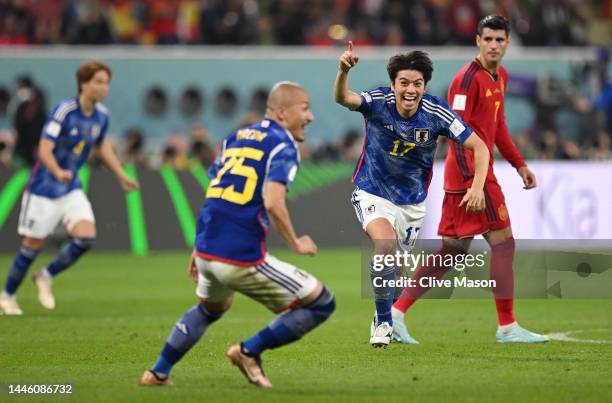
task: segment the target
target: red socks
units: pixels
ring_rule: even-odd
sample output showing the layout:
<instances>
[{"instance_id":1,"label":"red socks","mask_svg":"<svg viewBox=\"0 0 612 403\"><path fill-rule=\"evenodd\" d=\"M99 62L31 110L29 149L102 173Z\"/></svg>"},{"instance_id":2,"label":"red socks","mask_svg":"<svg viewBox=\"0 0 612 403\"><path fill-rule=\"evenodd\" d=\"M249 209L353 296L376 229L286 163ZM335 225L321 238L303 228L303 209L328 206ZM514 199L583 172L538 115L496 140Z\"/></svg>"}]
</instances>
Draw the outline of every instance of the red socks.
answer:
<instances>
[{"instance_id":1,"label":"red socks","mask_svg":"<svg viewBox=\"0 0 612 403\"><path fill-rule=\"evenodd\" d=\"M416 287L405 287L398 300L394 303L393 307L404 313L405 313L410 306L427 291L429 290L429 287L421 287L419 284L419 279L423 277L434 277L437 279L441 278L452 267L440 266L435 264L441 259L432 259L431 264L423 265L419 266L412 277L416 282ZM456 255L466 253L462 250L448 245L443 245L442 248L434 255Z\"/></svg>"},{"instance_id":2,"label":"red socks","mask_svg":"<svg viewBox=\"0 0 612 403\"><path fill-rule=\"evenodd\" d=\"M491 247L492 253L490 261L490 278L496 281L496 287L492 290L494 295L499 325L502 326L515 322L513 307L514 290L513 261L515 249L515 242L513 238L509 238L505 241Z\"/></svg>"},{"instance_id":3,"label":"red socks","mask_svg":"<svg viewBox=\"0 0 612 403\"><path fill-rule=\"evenodd\" d=\"M490 262L490 278L496 281L496 286L493 290L499 325L501 326L513 323L515 321L513 308L514 289L513 263L515 248L515 242L513 238L510 238L505 241L490 248L492 252ZM404 313L424 294L428 291L429 287L421 287L418 280L423 277L434 277L437 279L441 278L450 269L447 267L435 265L436 258L431 265L421 265L415 272L412 278L416 280L416 287L405 287L398 300L394 303L393 307ZM444 245L435 255L456 255L466 252L448 245Z\"/></svg>"}]
</instances>

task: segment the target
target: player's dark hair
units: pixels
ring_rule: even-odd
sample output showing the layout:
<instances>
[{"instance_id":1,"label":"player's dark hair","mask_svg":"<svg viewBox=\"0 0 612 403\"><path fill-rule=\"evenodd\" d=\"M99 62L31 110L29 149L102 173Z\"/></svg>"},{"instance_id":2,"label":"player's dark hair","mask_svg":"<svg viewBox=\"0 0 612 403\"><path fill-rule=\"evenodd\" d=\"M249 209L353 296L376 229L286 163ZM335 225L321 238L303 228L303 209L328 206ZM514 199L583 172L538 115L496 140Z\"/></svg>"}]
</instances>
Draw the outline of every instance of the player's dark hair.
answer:
<instances>
[{"instance_id":1,"label":"player's dark hair","mask_svg":"<svg viewBox=\"0 0 612 403\"><path fill-rule=\"evenodd\" d=\"M112 78L112 73L110 69L107 65L103 63L98 61L92 60L80 66L76 73L78 89L79 95L81 92L81 88L82 84L89 82L97 72L102 71L106 71L109 76L109 79Z\"/></svg>"},{"instance_id":2,"label":"player's dark hair","mask_svg":"<svg viewBox=\"0 0 612 403\"><path fill-rule=\"evenodd\" d=\"M426 85L429 82L432 76L433 70L433 64L427 53L422 51L413 51L406 54L398 54L390 58L387 67L388 74L391 82L394 82L399 71L406 70L415 70L422 73Z\"/></svg>"},{"instance_id":3,"label":"player's dark hair","mask_svg":"<svg viewBox=\"0 0 612 403\"><path fill-rule=\"evenodd\" d=\"M492 30L504 30L508 37L510 33L510 25L508 20L506 17L499 15L487 15L480 20L477 31L478 35L482 36L484 28L488 28Z\"/></svg>"}]
</instances>

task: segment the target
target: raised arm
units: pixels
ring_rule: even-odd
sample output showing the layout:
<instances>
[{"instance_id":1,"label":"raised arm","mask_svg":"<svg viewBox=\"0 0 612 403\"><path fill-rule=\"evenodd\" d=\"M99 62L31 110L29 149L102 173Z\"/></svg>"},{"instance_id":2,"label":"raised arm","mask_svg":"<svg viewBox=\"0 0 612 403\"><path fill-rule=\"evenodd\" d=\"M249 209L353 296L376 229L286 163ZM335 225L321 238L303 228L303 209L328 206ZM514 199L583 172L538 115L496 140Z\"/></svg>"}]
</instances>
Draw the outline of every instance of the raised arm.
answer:
<instances>
[{"instance_id":1,"label":"raised arm","mask_svg":"<svg viewBox=\"0 0 612 403\"><path fill-rule=\"evenodd\" d=\"M348 80L349 70L358 63L359 57L353 53L353 45L352 41L349 41L347 48L339 58L339 66L337 76L335 81L333 94L335 101L341 105L353 110L358 108L361 103L361 97L356 93L349 90L348 85Z\"/></svg>"}]
</instances>

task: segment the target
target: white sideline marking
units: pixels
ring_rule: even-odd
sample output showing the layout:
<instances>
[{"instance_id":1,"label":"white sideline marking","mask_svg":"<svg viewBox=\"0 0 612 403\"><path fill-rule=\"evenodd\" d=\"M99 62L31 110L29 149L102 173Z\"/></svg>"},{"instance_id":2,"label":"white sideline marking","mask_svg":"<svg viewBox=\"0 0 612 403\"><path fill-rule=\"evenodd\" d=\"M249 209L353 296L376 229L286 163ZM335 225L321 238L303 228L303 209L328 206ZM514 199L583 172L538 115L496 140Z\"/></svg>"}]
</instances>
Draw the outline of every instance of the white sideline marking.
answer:
<instances>
[{"instance_id":1,"label":"white sideline marking","mask_svg":"<svg viewBox=\"0 0 612 403\"><path fill-rule=\"evenodd\" d=\"M597 344L612 344L612 340L581 339L571 336L578 334L583 333L587 330L575 330L577 331L572 331L553 333L548 334L551 340L570 342L575 342ZM593 329L592 331L611 331L608 329Z\"/></svg>"}]
</instances>

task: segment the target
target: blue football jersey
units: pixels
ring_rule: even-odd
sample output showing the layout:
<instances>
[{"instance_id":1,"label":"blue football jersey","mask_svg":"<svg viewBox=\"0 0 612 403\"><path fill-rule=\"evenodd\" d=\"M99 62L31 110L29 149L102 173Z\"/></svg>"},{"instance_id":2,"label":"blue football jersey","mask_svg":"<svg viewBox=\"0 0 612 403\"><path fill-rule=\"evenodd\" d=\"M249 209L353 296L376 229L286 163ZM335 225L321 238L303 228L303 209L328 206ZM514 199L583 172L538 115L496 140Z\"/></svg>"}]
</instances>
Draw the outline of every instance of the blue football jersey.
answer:
<instances>
[{"instance_id":1,"label":"blue football jersey","mask_svg":"<svg viewBox=\"0 0 612 403\"><path fill-rule=\"evenodd\" d=\"M72 97L62 101L55 106L49 116L41 134L41 138L48 139L55 143L53 154L59 166L63 169L72 171L74 177L70 183L63 183L57 180L41 161L37 161L33 169L27 191L34 194L51 198L57 198L65 195L71 191L80 188L81 184L77 174L79 169L86 161L90 152L92 145L99 144L103 141L109 123L108 110L99 102L90 116L85 116L80 107L78 97Z\"/></svg>"},{"instance_id":2,"label":"blue football jersey","mask_svg":"<svg viewBox=\"0 0 612 403\"><path fill-rule=\"evenodd\" d=\"M353 181L360 189L388 200L397 205L416 204L425 200L431 178L438 136L444 136L458 143L462 143L471 135L472 130L464 124L461 118L449 108L447 104L435 96L424 94L420 102L417 112L410 118L404 118L397 112L394 94L390 87L381 87L361 93L361 106L356 109L364 115L366 125L363 150L354 172Z\"/></svg>"},{"instance_id":3,"label":"blue football jersey","mask_svg":"<svg viewBox=\"0 0 612 403\"><path fill-rule=\"evenodd\" d=\"M259 264L264 260L266 252L265 241L270 223L264 207L263 186L266 181L274 181L283 183L289 188L297 172L299 165L299 151L291 134L274 120L264 119L259 123L237 130L224 140L221 152L209 171L211 181L206 194L207 198L199 213L195 247L198 255L205 258L243 266L249 266Z\"/></svg>"}]
</instances>

